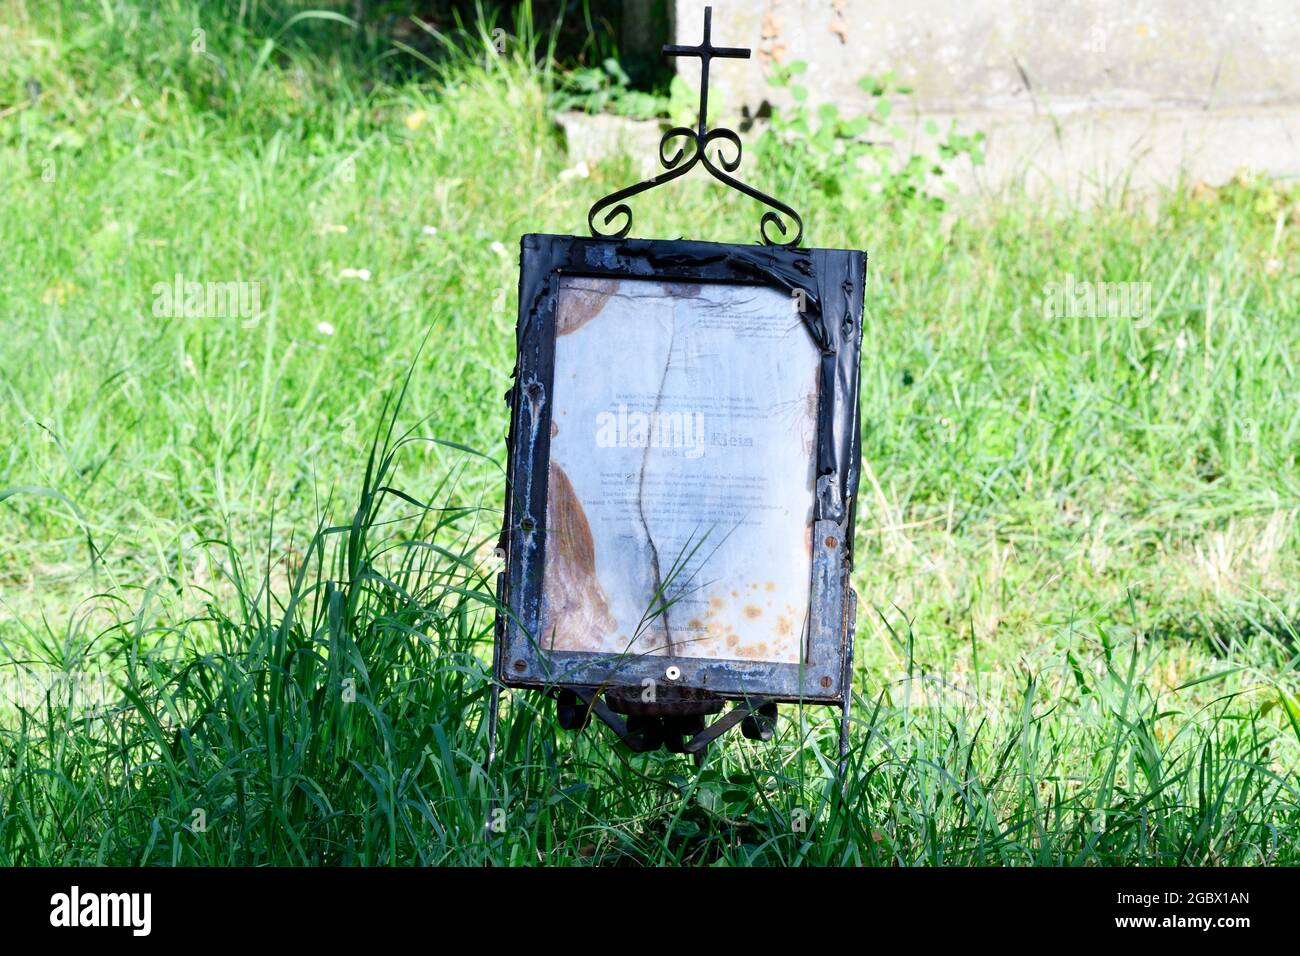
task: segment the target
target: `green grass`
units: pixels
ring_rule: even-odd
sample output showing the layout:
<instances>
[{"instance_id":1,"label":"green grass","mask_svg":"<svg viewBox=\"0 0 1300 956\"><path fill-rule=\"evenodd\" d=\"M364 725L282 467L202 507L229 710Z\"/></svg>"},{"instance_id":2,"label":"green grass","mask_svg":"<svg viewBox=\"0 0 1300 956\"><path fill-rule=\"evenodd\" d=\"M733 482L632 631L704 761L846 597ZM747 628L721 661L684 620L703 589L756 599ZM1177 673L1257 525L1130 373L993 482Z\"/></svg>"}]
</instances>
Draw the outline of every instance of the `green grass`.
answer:
<instances>
[{"instance_id":1,"label":"green grass","mask_svg":"<svg viewBox=\"0 0 1300 956\"><path fill-rule=\"evenodd\" d=\"M301 7L124 3L39 5L0 0L0 249L0 488L40 488L0 500L0 655L10 690L23 672L104 675L111 686L94 707L40 699L0 710L0 863L1157 864L1296 863L1300 821L1297 601L1300 416L1300 199L1294 189L1247 178L1219 190L1175 189L1150 204L1061 210L1016 194L934 210L767 178L748 161L741 171L803 211L810 244L869 249L857 586L860 597L851 769L845 794L832 783L836 724L826 710L786 708L774 744L727 739L701 771L679 756L626 754L597 728L576 737L556 728L548 701L505 693L499 760L486 775L484 717L513 327L517 236L526 231L583 231L588 204L635 175L629 161L601 163L589 179L558 177L569 164L547 109L550 79L515 48L498 57L483 46L422 61L331 19L289 19ZM744 198L685 181L670 199L637 206L638 233L753 241L759 215ZM1045 318L1043 288L1066 278L1152 283L1153 319ZM180 274L195 281L259 281L261 319L155 317L153 286ZM208 58L190 53L194 24L205 25ZM495 808L504 830L483 838ZM26 108L28 79L44 92Z\"/></svg>"}]
</instances>

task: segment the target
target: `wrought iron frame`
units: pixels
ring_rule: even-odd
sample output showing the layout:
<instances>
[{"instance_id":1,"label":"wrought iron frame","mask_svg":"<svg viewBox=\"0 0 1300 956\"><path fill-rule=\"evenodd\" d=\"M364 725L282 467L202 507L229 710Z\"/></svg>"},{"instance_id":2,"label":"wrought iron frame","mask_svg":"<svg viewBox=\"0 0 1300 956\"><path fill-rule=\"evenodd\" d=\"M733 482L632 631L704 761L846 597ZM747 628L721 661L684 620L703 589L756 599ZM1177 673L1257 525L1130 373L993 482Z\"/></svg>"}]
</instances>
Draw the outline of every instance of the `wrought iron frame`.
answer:
<instances>
[{"instance_id":1,"label":"wrought iron frame","mask_svg":"<svg viewBox=\"0 0 1300 956\"><path fill-rule=\"evenodd\" d=\"M512 408L505 518L500 546L507 564L500 578L494 673L500 685L555 693L562 689L598 694L612 687L638 687L648 677L660 687L682 687L737 701L745 713L728 715L695 737L701 748L725 728L775 702L840 704L846 722L850 698L852 636L855 601L848 581L852 563L854 503L858 479L859 363L865 255L856 251L732 245L689 241L583 239L569 236L527 235L522 237L516 379L509 398ZM546 515L558 296L562 276L577 276L765 286L779 289L803 303L802 321L820 352L816 441L811 463L815 473L809 619L804 659L797 664L654 655L617 655L545 649L540 634L547 531ZM593 697L582 697L588 708L638 750L636 736L595 705ZM675 679L665 679L669 665L677 670Z\"/></svg>"}]
</instances>

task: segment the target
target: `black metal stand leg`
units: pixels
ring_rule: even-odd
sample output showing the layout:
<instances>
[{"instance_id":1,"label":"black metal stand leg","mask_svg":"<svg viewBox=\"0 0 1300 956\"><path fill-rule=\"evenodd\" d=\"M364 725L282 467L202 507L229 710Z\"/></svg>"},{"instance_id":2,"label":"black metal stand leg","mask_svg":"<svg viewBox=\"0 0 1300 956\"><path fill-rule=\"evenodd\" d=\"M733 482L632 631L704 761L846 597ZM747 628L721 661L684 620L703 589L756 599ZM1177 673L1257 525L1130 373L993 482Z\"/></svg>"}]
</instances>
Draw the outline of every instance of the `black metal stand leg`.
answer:
<instances>
[{"instance_id":1,"label":"black metal stand leg","mask_svg":"<svg viewBox=\"0 0 1300 956\"><path fill-rule=\"evenodd\" d=\"M490 773L496 757L499 720L501 686L498 679L501 648L503 643L499 631L494 641L492 666L487 704L487 752L484 769L488 787L492 787ZM492 795L489 800L483 831L485 839L490 838L492 834L492 825L497 805L496 796ZM499 574L497 582L497 599L499 607L503 607L504 574ZM499 613L498 622L502 619Z\"/></svg>"},{"instance_id":2,"label":"black metal stand leg","mask_svg":"<svg viewBox=\"0 0 1300 956\"><path fill-rule=\"evenodd\" d=\"M635 732L600 698L598 688L576 688L573 692L576 697L593 714L617 734L619 738L635 752L641 753L659 748L659 739L648 739L645 734Z\"/></svg>"},{"instance_id":3,"label":"black metal stand leg","mask_svg":"<svg viewBox=\"0 0 1300 956\"><path fill-rule=\"evenodd\" d=\"M756 699L737 702L731 711L720 717L693 737L684 746L684 752L692 754L702 753L712 741L762 708L771 706L767 701Z\"/></svg>"},{"instance_id":4,"label":"black metal stand leg","mask_svg":"<svg viewBox=\"0 0 1300 956\"><path fill-rule=\"evenodd\" d=\"M856 592L851 588L847 588L851 609L849 615L846 639L846 652L844 658L844 672L842 681L843 699L840 723L838 776L840 781L842 794L847 794L847 771L849 744L850 713L852 700L852 681L856 624Z\"/></svg>"},{"instance_id":5,"label":"black metal stand leg","mask_svg":"<svg viewBox=\"0 0 1300 956\"><path fill-rule=\"evenodd\" d=\"M490 771L496 756L500 701L500 687L494 677L488 696L487 735L488 739L487 744L488 748L485 769Z\"/></svg>"},{"instance_id":6,"label":"black metal stand leg","mask_svg":"<svg viewBox=\"0 0 1300 956\"><path fill-rule=\"evenodd\" d=\"M584 729L594 716L612 730L635 753L651 752L662 747L671 753L688 754L694 757L697 766L703 766L708 746L725 732L739 724L747 739L769 741L774 737L778 716L777 703L763 698L749 698L737 701L731 710L706 725L706 714L679 707L677 711L634 711L623 716L602 698L602 688L573 686L554 689L552 693L556 701L557 720L562 728L573 731ZM722 699L705 702L711 714L723 708ZM627 701L616 701L621 709L628 706Z\"/></svg>"},{"instance_id":7,"label":"black metal stand leg","mask_svg":"<svg viewBox=\"0 0 1300 956\"><path fill-rule=\"evenodd\" d=\"M500 699L500 688L494 674L488 697L487 732L487 757L484 767L485 773L488 777L487 786L492 787L490 772L496 757ZM494 792L489 798L486 817L484 822L483 833L485 840L490 840L493 834L493 824L498 804Z\"/></svg>"},{"instance_id":8,"label":"black metal stand leg","mask_svg":"<svg viewBox=\"0 0 1300 956\"><path fill-rule=\"evenodd\" d=\"M498 679L500 671L500 656L503 643L501 630L502 615L498 612L497 633L494 641L488 700L487 727L487 756L484 771L490 771L496 756L501 686ZM499 610L504 607L504 589L505 577L504 573L499 573L497 579L496 597Z\"/></svg>"},{"instance_id":9,"label":"black metal stand leg","mask_svg":"<svg viewBox=\"0 0 1300 956\"><path fill-rule=\"evenodd\" d=\"M846 794L848 785L847 774L849 743L850 711L851 707L851 688L846 686L840 721L838 775L842 789Z\"/></svg>"}]
</instances>

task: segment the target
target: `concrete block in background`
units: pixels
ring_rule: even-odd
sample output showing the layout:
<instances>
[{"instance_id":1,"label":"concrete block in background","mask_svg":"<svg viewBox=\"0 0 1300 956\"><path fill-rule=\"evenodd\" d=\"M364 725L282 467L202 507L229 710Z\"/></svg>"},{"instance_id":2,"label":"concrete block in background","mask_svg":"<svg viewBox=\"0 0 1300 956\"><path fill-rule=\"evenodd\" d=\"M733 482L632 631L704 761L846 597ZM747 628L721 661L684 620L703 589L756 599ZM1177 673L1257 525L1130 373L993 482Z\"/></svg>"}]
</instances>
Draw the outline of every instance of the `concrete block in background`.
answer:
<instances>
[{"instance_id":1,"label":"concrete block in background","mask_svg":"<svg viewBox=\"0 0 1300 956\"><path fill-rule=\"evenodd\" d=\"M754 48L751 61L724 61L713 70L713 85L724 89L725 112L756 111L765 99L780 105L782 95L763 79L774 61L805 61L809 69L800 79L815 101L832 101L849 113L868 105L857 79L891 70L915 92L898 106L919 128L927 120L956 118L961 129L989 134L986 167L958 173L964 188L998 190L1017 181L1075 199L1128 186L1141 189L1174 181L1178 175L1218 183L1243 166L1284 178L1300 176L1300 2L1289 0L1092 0L1086 3L1049 0L672 0L674 43L696 43L700 40L704 5L713 5L714 43ZM676 64L690 82L698 82L698 62L684 59Z\"/></svg>"}]
</instances>

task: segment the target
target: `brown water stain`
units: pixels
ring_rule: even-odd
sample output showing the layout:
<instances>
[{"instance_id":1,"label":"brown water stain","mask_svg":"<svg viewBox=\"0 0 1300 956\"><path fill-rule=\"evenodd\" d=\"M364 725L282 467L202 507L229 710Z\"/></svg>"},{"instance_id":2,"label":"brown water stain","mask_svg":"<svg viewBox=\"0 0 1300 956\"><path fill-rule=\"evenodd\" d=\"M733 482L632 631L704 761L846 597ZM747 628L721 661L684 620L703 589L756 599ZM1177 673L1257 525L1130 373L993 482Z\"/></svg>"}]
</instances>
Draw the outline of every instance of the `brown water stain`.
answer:
<instances>
[{"instance_id":1,"label":"brown water stain","mask_svg":"<svg viewBox=\"0 0 1300 956\"><path fill-rule=\"evenodd\" d=\"M543 597L543 642L552 649L597 651L603 648L604 638L614 630L616 623L596 574L596 560L593 538L587 518L570 480L558 464L551 462L549 469L549 488L547 512L547 535Z\"/></svg>"},{"instance_id":2,"label":"brown water stain","mask_svg":"<svg viewBox=\"0 0 1300 956\"><path fill-rule=\"evenodd\" d=\"M561 283L558 297L556 315L556 335L563 336L576 331L601 313L610 297L618 293L621 287L621 280L602 278L569 279Z\"/></svg>"}]
</instances>

